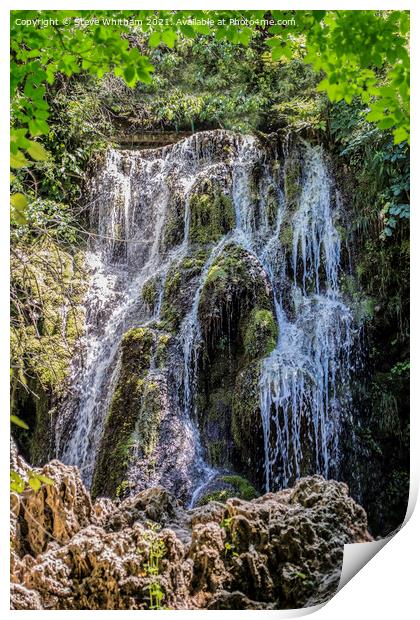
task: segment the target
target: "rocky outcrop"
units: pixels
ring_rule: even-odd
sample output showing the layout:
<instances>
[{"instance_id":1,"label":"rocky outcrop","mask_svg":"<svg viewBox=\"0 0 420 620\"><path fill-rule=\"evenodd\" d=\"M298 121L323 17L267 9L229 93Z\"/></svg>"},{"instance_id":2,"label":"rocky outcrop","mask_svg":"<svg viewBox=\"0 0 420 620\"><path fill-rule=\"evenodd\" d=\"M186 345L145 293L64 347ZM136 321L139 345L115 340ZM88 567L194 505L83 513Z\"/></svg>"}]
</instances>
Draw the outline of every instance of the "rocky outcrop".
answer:
<instances>
[{"instance_id":1,"label":"rocky outcrop","mask_svg":"<svg viewBox=\"0 0 420 620\"><path fill-rule=\"evenodd\" d=\"M200 297L198 315L204 338L198 364L196 414L202 444L204 448L207 462L216 467L222 467L245 476L257 487L261 487L261 473L263 466L261 455L254 454L263 443L261 423L258 406L258 385L248 384L246 399L238 394L237 383L240 376L246 374L249 368L254 369L259 360L269 354L276 344L277 328L273 314L273 291L266 273L254 254L229 242L209 268ZM240 400L240 411L235 412L235 403ZM257 370L256 377L258 383L259 374Z\"/></svg>"},{"instance_id":2,"label":"rocky outcrop","mask_svg":"<svg viewBox=\"0 0 420 620\"><path fill-rule=\"evenodd\" d=\"M328 599L338 586L344 544L369 541L365 511L349 497L346 485L317 476L300 479L294 488L266 495L251 501L230 498L225 504L213 501L187 512L162 488L151 488L119 503L100 498L93 504L81 481L77 469L52 460L41 472L55 481L53 485L42 485L38 492L28 489L22 495L12 494L12 572L11 605L13 609L198 609L272 609L301 607Z\"/></svg>"}]
</instances>

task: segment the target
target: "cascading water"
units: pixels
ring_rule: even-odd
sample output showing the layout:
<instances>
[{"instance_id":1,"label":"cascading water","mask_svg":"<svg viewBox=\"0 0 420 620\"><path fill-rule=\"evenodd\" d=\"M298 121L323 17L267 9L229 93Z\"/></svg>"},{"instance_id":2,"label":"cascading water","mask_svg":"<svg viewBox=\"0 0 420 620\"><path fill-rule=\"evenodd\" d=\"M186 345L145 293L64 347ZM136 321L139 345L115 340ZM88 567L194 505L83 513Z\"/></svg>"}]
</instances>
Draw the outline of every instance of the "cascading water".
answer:
<instances>
[{"instance_id":1,"label":"cascading water","mask_svg":"<svg viewBox=\"0 0 420 620\"><path fill-rule=\"evenodd\" d=\"M178 159L188 160L190 145L181 145L173 157L163 152L161 158L144 158L138 153L125 153L109 149L103 175L95 180L93 192L98 194L97 203L98 234L94 236L91 252L87 254L87 265L92 274L86 302L86 334L84 338L83 357L74 364L73 389L67 404L67 415L62 417L65 421L70 419L72 428L70 436L65 426L61 433L61 458L66 462L77 464L87 485L91 483L98 446L118 371L118 350L122 336L130 327L143 324L159 316L161 302L168 265L186 253L188 233L186 228L183 244L166 253L162 248L162 231L168 209L169 193L166 178ZM142 300L141 292L145 283L153 277L161 278L157 307L151 313ZM191 178L187 173L179 178L179 184L187 196Z\"/></svg>"},{"instance_id":2,"label":"cascading water","mask_svg":"<svg viewBox=\"0 0 420 620\"><path fill-rule=\"evenodd\" d=\"M210 247L190 295L191 302L175 338L181 358L175 357L167 370L177 387L177 397L165 396L174 421L180 428L165 459L175 459L151 480L170 487L172 472L185 468L185 478L191 479L184 494L192 505L219 470L207 465L196 422L197 370L203 339L199 316L199 303L209 270L228 244L236 244L255 257L266 273L273 292L273 302L279 333L276 347L261 364L259 401L264 441L264 473L266 490L283 487L300 474L303 459L307 468L328 475L338 463L341 418L346 414L350 349L352 341L352 314L339 295L340 239L334 224L335 213L331 199L331 184L320 147L302 146L302 186L299 203L292 219L293 241L289 254L281 243L281 230L288 216L282 180L276 157L270 156L255 138L221 131L199 133L173 146L142 152L109 151L102 171L93 182L97 228L86 263L92 274L86 301L86 332L82 344L82 355L74 361L72 384L60 425L59 457L80 467L86 484L91 484L101 438L120 367L119 346L126 330L147 324L159 330L168 271L191 253L190 228L191 224L190 199L204 179L210 179L231 197L235 212L235 226ZM175 195L181 206L181 232L171 244L167 239L167 226L172 216ZM151 309L140 295L147 281L157 282L157 300ZM164 380L153 356L148 375L158 382ZM258 200L251 193L252 179L257 168L260 176ZM142 469L133 463L127 476L134 484ZM274 215L269 218L267 204L274 203ZM304 452L310 451L309 465ZM134 450L134 461L140 454Z\"/></svg>"},{"instance_id":3,"label":"cascading water","mask_svg":"<svg viewBox=\"0 0 420 620\"><path fill-rule=\"evenodd\" d=\"M320 148L306 146L304 154L302 188L299 205L292 221L293 235L292 267L293 271L292 312L286 312L281 292L281 282L272 281L275 298L275 307L279 331L277 346L263 364L260 382L260 402L264 433L265 471L266 490L285 486L299 475L302 458L302 426L305 422L306 441L310 443L315 460L312 464L312 470L327 476L338 466L338 442L342 417L348 405L352 314L341 298L338 285L340 261L340 237L333 223L334 214L331 203L331 184Z\"/></svg>"}]
</instances>

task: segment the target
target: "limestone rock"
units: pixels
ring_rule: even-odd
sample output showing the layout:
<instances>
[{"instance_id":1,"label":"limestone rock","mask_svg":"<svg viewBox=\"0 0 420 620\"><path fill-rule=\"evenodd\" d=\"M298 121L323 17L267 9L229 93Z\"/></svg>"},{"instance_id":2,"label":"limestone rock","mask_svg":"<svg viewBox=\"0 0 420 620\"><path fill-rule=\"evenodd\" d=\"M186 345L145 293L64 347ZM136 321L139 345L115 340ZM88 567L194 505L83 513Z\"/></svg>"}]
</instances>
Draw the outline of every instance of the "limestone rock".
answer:
<instances>
[{"instance_id":1,"label":"limestone rock","mask_svg":"<svg viewBox=\"0 0 420 620\"><path fill-rule=\"evenodd\" d=\"M91 500L82 482L77 468L65 465L55 460L44 466L42 474L54 480L54 484L43 484L40 490L36 493L29 488L20 496L13 494L12 504L14 513L17 518L15 538L19 539L20 547L24 547L30 554L37 555L45 550L50 541L61 543L67 542L81 529L89 525L94 517Z\"/></svg>"},{"instance_id":2,"label":"limestone rock","mask_svg":"<svg viewBox=\"0 0 420 620\"><path fill-rule=\"evenodd\" d=\"M29 589L19 584L12 584L11 589L11 610L36 610L42 609L41 599L37 592L34 590Z\"/></svg>"},{"instance_id":3,"label":"limestone rock","mask_svg":"<svg viewBox=\"0 0 420 620\"><path fill-rule=\"evenodd\" d=\"M248 501L232 498L224 504L213 502L187 512L163 487L150 488L118 504L101 498L93 506L76 468L53 461L43 468L42 473L54 479L55 485L43 485L37 493L31 490L12 498L12 577L11 604L13 609L145 609L157 608L184 609L274 609L303 607L326 600L334 593L339 581L344 543L371 541L364 510L350 498L345 484L314 476L300 479L293 488Z\"/></svg>"}]
</instances>

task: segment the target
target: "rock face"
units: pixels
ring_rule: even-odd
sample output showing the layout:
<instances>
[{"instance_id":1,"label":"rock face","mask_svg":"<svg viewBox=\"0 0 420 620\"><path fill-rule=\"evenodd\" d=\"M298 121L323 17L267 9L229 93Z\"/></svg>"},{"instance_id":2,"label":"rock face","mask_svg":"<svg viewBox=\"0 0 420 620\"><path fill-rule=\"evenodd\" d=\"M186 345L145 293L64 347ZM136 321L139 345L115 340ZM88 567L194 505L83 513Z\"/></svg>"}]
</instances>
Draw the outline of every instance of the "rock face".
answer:
<instances>
[{"instance_id":1,"label":"rock face","mask_svg":"<svg viewBox=\"0 0 420 620\"><path fill-rule=\"evenodd\" d=\"M12 609L197 609L276 609L308 606L330 598L338 585L344 544L371 541L364 510L349 497L346 485L317 476L303 478L292 488L248 501L231 498L224 504L213 501L187 512L162 487L151 488L117 504L108 499L98 499L93 505L76 469L53 460L41 472L55 481L54 485L43 485L38 492L28 489L22 495L12 494L12 522L11 605Z\"/></svg>"}]
</instances>

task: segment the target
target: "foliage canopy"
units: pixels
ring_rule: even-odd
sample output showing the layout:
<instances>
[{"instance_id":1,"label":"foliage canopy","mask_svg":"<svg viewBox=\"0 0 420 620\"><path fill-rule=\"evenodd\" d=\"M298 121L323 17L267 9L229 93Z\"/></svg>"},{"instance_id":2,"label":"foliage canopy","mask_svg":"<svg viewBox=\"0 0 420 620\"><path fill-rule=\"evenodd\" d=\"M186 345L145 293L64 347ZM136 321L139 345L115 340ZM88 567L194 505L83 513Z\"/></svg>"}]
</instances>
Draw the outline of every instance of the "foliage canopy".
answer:
<instances>
[{"instance_id":1,"label":"foliage canopy","mask_svg":"<svg viewBox=\"0 0 420 620\"><path fill-rule=\"evenodd\" d=\"M159 46L173 48L178 38L194 38L200 35L248 47L256 32L262 32L273 61L291 58L297 47L304 47L304 60L325 76L318 86L334 102L343 100L350 104L356 96L371 108L366 120L375 122L380 129L392 129L396 144L409 139L409 60L408 47L409 11L144 11L13 11L11 23L11 81L12 103L11 166L14 170L29 167L33 161L44 161L49 154L37 138L48 136L51 111L46 90L62 75L69 77L74 74L88 73L101 78L109 72L121 78L132 88L139 82L151 83L154 67L149 58L150 50ZM13 217L18 224L25 221L28 202L25 192L15 192L11 199ZM147 33L149 49L138 49L135 36L139 32ZM22 27L22 22L32 21L33 27ZM232 25L230 20L239 20L239 25Z\"/></svg>"}]
</instances>

